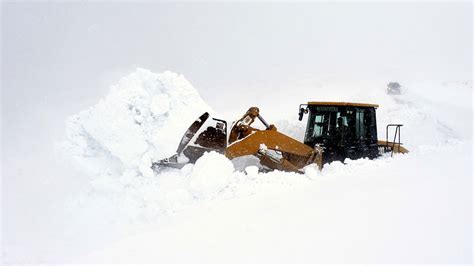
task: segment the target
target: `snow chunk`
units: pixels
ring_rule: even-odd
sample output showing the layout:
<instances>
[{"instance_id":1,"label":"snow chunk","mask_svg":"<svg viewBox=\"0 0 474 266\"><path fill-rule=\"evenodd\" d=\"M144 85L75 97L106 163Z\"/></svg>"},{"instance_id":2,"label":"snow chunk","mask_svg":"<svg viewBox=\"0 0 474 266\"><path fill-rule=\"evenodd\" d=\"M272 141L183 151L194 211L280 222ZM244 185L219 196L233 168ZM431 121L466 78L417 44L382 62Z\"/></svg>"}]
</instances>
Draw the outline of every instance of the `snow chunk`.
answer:
<instances>
[{"instance_id":1,"label":"snow chunk","mask_svg":"<svg viewBox=\"0 0 474 266\"><path fill-rule=\"evenodd\" d=\"M259 169L258 168L257 166L249 166L245 168L245 171L248 177L252 179L253 179L257 178Z\"/></svg>"},{"instance_id":2,"label":"snow chunk","mask_svg":"<svg viewBox=\"0 0 474 266\"><path fill-rule=\"evenodd\" d=\"M228 185L233 175L234 169L232 162L223 155L215 152L210 152L205 154L197 160L190 176L190 181L189 183L191 192L198 198L209 198L214 196Z\"/></svg>"}]
</instances>

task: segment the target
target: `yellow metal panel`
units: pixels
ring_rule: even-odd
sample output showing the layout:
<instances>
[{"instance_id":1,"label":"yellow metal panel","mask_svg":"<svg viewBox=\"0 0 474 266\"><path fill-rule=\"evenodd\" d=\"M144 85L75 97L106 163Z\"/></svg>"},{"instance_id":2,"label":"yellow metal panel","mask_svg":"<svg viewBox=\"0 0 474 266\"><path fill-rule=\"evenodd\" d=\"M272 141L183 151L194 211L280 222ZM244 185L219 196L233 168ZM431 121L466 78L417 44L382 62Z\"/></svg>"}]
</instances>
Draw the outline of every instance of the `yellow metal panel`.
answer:
<instances>
[{"instance_id":1,"label":"yellow metal panel","mask_svg":"<svg viewBox=\"0 0 474 266\"><path fill-rule=\"evenodd\" d=\"M380 146L387 147L392 147L394 148L393 152L395 153L399 153L404 154L410 152L406 148L396 143L384 141L382 140L378 140L378 145Z\"/></svg>"}]
</instances>

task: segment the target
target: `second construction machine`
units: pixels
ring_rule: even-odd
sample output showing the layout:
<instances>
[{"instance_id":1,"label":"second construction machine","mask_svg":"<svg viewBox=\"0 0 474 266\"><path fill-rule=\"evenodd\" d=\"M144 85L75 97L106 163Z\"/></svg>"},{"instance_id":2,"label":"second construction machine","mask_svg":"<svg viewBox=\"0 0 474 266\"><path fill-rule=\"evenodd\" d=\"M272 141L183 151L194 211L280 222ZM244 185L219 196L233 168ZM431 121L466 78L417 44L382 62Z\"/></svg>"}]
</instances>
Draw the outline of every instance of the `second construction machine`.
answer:
<instances>
[{"instance_id":1,"label":"second construction machine","mask_svg":"<svg viewBox=\"0 0 474 266\"><path fill-rule=\"evenodd\" d=\"M378 140L376 117L376 109L378 105L373 104L338 102L310 102L299 106L299 121L303 119L304 115L308 114L305 136L303 142L297 140L279 132L275 126L267 123L262 117L257 107L252 107L228 130L226 121L210 117L209 113L204 113L191 125L182 138L175 155L171 157L153 163L152 168L156 171L164 167L171 167L180 168L189 163L193 163L206 152L215 151L223 154L230 159L252 155L258 157L264 170L278 170L300 172L302 168L310 164L317 164L320 169L327 163L337 160L365 158L373 159L385 153L405 153L409 151L401 146L400 137L401 124L387 124L385 140ZM257 118L266 128L258 129L251 126ZM394 137L390 142L388 134L390 129L394 129Z\"/></svg>"}]
</instances>

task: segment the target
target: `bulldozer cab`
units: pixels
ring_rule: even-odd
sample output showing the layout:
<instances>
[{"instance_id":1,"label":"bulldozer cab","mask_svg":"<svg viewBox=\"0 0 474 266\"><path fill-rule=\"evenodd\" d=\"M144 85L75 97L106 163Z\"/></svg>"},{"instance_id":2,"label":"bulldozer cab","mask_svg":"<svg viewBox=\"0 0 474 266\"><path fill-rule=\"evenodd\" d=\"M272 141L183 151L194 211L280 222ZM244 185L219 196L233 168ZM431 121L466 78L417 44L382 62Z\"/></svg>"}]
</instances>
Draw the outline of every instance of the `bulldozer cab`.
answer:
<instances>
[{"instance_id":1,"label":"bulldozer cab","mask_svg":"<svg viewBox=\"0 0 474 266\"><path fill-rule=\"evenodd\" d=\"M309 102L308 104L300 106L300 121L304 113L309 113L305 135L304 144L313 147L318 146L323 148L323 155L324 163L330 162L336 160L342 161L347 158L354 159L367 157L371 159L377 157L379 153L378 149L377 136L376 114L375 109L379 106L370 104L347 103L327 102Z\"/></svg>"}]
</instances>

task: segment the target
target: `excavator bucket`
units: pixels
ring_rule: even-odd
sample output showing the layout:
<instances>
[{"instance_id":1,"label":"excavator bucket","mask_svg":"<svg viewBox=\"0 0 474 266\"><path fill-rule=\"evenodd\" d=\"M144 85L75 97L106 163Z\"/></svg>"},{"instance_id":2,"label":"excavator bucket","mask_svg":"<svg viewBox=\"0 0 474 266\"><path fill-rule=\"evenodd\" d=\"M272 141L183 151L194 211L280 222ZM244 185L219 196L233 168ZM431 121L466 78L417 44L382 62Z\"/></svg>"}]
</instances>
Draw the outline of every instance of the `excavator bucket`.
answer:
<instances>
[{"instance_id":1,"label":"excavator bucket","mask_svg":"<svg viewBox=\"0 0 474 266\"><path fill-rule=\"evenodd\" d=\"M227 146L227 125L226 121L210 117L209 113L205 112L195 121L191 125L186 131L181 139L177 149L176 154L170 157L153 163L152 168L153 170L158 171L165 167L181 168L188 163L195 163L197 159L201 157L206 152L211 151L215 151L220 153L224 153Z\"/></svg>"}]
</instances>

